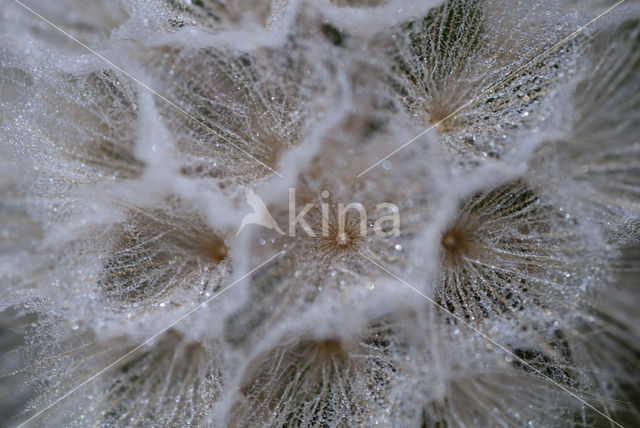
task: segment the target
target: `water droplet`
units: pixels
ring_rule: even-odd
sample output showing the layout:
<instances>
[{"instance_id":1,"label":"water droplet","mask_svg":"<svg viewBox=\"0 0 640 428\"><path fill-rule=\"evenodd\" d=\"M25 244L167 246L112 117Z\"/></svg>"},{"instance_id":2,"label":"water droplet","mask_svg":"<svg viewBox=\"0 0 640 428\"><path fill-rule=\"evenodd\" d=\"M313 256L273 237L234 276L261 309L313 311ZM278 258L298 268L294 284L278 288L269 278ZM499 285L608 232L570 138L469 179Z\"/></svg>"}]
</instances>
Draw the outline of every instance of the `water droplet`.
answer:
<instances>
[{"instance_id":1,"label":"water droplet","mask_svg":"<svg viewBox=\"0 0 640 428\"><path fill-rule=\"evenodd\" d=\"M386 160L382 163L382 165L383 169L388 170L390 170L392 166L392 163L390 161Z\"/></svg>"},{"instance_id":2,"label":"water droplet","mask_svg":"<svg viewBox=\"0 0 640 428\"><path fill-rule=\"evenodd\" d=\"M394 245L396 246L394 247L396 251L402 251L403 247L399 244L396 244L398 245Z\"/></svg>"}]
</instances>

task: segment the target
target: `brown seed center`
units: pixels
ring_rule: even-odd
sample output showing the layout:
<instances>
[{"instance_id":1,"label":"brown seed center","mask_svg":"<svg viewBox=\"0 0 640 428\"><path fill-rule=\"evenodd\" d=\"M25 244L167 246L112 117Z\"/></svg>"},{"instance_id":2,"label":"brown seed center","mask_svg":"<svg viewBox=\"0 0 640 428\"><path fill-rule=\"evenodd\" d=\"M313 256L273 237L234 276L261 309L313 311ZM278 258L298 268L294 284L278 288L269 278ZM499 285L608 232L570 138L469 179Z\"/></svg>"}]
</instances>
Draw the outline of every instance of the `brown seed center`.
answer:
<instances>
[{"instance_id":1,"label":"brown seed center","mask_svg":"<svg viewBox=\"0 0 640 428\"><path fill-rule=\"evenodd\" d=\"M340 232L337 234L336 241L339 246L346 246L349 242L349 236L344 232Z\"/></svg>"},{"instance_id":2,"label":"brown seed center","mask_svg":"<svg viewBox=\"0 0 640 428\"><path fill-rule=\"evenodd\" d=\"M460 248L462 245L461 239L457 235L455 232L447 232L442 236L441 242L444 248L450 251L454 251Z\"/></svg>"}]
</instances>

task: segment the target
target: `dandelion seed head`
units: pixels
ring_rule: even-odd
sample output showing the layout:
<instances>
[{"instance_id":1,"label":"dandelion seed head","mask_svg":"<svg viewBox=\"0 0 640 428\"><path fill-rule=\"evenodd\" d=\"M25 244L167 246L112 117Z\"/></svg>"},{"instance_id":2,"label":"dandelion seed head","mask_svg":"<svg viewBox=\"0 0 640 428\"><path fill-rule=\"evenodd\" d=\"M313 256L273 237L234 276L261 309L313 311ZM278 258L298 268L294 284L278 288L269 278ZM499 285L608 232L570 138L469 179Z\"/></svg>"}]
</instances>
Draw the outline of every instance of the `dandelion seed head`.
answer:
<instances>
[{"instance_id":1,"label":"dandelion seed head","mask_svg":"<svg viewBox=\"0 0 640 428\"><path fill-rule=\"evenodd\" d=\"M625 426L637 425L638 321L637 317L638 227L638 33L637 6L583 2L579 7L547 0L526 3L498 0L398 1L354 0L308 1L126 0L95 5L66 0L54 7L40 0L26 5L69 34L64 34L16 2L8 2L0 18L4 43L0 51L0 327L0 391L12 391L0 404L0 412L8 423L65 426L596 426L609 418ZM260 199L276 225L239 224L253 208L246 195Z\"/></svg>"}]
</instances>

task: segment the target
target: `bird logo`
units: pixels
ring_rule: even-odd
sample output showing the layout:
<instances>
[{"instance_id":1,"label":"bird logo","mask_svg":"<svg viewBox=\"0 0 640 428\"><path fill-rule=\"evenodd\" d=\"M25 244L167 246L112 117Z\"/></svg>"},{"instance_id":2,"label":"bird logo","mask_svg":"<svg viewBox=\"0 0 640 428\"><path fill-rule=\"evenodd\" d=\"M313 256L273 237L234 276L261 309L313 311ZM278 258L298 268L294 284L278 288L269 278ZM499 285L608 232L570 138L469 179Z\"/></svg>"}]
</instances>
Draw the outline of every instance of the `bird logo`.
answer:
<instances>
[{"instance_id":1,"label":"bird logo","mask_svg":"<svg viewBox=\"0 0 640 428\"><path fill-rule=\"evenodd\" d=\"M242 218L241 225L236 235L237 237L246 225L255 224L274 230L283 235L285 234L276 222L268 210L263 200L251 189L246 189L245 194L247 204L252 207L253 212L246 215Z\"/></svg>"}]
</instances>

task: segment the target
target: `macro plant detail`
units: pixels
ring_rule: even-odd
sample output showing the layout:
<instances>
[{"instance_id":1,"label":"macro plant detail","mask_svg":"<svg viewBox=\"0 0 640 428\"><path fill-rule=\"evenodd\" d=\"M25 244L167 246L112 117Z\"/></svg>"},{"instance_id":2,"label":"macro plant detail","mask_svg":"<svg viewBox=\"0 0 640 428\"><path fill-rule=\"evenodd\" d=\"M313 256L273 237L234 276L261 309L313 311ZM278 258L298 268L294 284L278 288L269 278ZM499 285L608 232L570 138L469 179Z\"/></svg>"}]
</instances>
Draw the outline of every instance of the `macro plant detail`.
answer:
<instances>
[{"instance_id":1,"label":"macro plant detail","mask_svg":"<svg viewBox=\"0 0 640 428\"><path fill-rule=\"evenodd\" d=\"M640 294L640 6L636 1L466 0L151 0L83 1L3 0L0 16L0 284L0 426L405 427L575 427L636 426L640 421Z\"/></svg>"}]
</instances>

